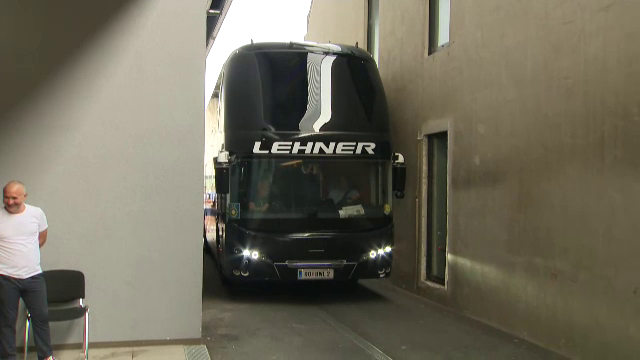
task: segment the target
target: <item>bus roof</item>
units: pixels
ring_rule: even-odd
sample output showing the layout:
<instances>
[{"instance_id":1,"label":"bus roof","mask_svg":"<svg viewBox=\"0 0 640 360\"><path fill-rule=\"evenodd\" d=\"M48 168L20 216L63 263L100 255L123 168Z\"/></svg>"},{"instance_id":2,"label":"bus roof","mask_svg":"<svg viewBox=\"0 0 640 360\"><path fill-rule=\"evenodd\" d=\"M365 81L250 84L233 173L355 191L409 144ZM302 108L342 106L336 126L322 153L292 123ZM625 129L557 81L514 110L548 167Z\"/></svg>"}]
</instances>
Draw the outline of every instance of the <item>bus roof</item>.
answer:
<instances>
[{"instance_id":1,"label":"bus roof","mask_svg":"<svg viewBox=\"0 0 640 360\"><path fill-rule=\"evenodd\" d=\"M239 48L234 52L248 52L271 51L300 51L320 53L352 55L367 59L372 59L372 56L368 52L361 48L354 46L340 44L305 42L264 42L260 43L247 44Z\"/></svg>"}]
</instances>

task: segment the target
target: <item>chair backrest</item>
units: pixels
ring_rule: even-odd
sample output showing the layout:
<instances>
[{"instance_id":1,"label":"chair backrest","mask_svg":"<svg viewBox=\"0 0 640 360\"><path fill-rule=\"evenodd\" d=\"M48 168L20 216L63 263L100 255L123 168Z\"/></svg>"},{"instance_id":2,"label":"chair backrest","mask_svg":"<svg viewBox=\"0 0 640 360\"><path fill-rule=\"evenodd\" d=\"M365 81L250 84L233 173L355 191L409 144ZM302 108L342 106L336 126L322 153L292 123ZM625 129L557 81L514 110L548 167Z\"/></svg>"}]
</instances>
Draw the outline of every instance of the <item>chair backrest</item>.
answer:
<instances>
[{"instance_id":1,"label":"chair backrest","mask_svg":"<svg viewBox=\"0 0 640 360\"><path fill-rule=\"evenodd\" d=\"M43 272L47 290L47 299L49 303L65 303L74 301L85 298L85 279L84 275L81 271L73 270L48 270Z\"/></svg>"}]
</instances>

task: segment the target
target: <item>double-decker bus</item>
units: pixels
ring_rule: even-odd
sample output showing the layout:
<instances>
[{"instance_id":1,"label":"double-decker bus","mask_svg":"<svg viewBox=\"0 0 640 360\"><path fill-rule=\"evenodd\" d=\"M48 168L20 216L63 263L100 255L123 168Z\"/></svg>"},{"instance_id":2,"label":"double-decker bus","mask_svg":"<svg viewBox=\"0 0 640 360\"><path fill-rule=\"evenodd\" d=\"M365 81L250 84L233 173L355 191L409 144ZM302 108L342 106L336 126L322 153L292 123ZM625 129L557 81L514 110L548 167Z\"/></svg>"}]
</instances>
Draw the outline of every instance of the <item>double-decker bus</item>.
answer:
<instances>
[{"instance_id":1,"label":"double-decker bus","mask_svg":"<svg viewBox=\"0 0 640 360\"><path fill-rule=\"evenodd\" d=\"M402 154L394 153L390 135L390 120L385 94L375 61L366 51L352 46L306 43L257 43L240 47L229 56L221 74L218 127L221 132L218 156L214 159L216 193L215 236L207 242L225 279L229 281L271 280L280 281L308 281L312 280L355 281L364 278L384 278L391 274L394 241L393 198L404 198L406 171Z\"/></svg>"}]
</instances>

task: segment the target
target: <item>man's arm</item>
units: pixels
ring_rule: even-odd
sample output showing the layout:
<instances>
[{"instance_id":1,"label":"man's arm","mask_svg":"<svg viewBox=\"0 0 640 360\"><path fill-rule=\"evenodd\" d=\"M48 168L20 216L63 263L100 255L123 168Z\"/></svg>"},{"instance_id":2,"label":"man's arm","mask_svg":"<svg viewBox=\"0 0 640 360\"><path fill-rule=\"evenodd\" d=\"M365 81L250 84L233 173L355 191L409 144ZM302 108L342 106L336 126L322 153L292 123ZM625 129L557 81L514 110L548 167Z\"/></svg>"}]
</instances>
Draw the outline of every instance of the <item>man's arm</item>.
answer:
<instances>
[{"instance_id":1,"label":"man's arm","mask_svg":"<svg viewBox=\"0 0 640 360\"><path fill-rule=\"evenodd\" d=\"M38 237L39 239L39 247L41 248L45 244L47 239L47 235L48 229L46 229L41 232L40 232Z\"/></svg>"}]
</instances>

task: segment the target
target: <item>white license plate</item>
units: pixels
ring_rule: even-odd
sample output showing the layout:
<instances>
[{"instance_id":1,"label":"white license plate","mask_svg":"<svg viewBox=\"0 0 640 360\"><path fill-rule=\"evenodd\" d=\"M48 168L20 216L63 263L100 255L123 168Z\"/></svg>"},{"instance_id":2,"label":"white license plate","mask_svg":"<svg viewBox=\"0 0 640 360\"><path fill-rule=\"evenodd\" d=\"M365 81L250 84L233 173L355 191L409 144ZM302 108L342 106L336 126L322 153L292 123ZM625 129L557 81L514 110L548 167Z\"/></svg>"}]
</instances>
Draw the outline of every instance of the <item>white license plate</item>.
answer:
<instances>
[{"instance_id":1,"label":"white license plate","mask_svg":"<svg viewBox=\"0 0 640 360\"><path fill-rule=\"evenodd\" d=\"M329 279L333 279L334 275L334 269L298 269L298 280L316 280Z\"/></svg>"}]
</instances>

